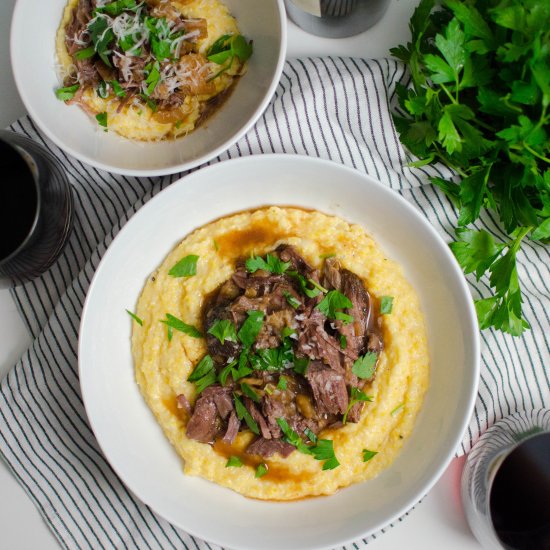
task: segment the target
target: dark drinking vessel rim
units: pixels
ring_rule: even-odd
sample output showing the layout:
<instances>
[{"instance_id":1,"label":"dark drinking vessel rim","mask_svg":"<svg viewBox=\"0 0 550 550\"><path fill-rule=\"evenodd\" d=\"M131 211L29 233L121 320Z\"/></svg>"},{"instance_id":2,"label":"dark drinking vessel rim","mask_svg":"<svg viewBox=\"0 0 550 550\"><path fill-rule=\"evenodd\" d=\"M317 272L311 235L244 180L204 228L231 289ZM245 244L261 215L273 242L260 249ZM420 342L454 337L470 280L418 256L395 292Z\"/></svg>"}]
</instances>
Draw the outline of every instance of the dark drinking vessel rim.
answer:
<instances>
[{"instance_id":1,"label":"dark drinking vessel rim","mask_svg":"<svg viewBox=\"0 0 550 550\"><path fill-rule=\"evenodd\" d=\"M25 249L33 237L38 225L41 206L41 192L38 180L29 163L25 156L29 154L22 151L15 145L2 138L2 134L0 132L0 141L12 149L15 153L19 155L23 162L26 164L32 179L36 196L36 207L33 222L26 236L16 249L12 251L9 255L3 258L0 258L0 267L1 267L14 258L23 250Z\"/></svg>"}]
</instances>

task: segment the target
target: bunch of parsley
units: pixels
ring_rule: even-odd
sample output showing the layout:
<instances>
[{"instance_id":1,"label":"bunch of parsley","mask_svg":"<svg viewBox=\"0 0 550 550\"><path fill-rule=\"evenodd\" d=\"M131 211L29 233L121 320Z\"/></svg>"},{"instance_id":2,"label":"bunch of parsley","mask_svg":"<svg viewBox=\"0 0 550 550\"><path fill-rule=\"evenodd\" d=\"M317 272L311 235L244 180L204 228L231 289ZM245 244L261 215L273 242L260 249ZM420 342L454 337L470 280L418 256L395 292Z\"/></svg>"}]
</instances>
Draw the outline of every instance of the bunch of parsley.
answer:
<instances>
[{"instance_id":1,"label":"bunch of parsley","mask_svg":"<svg viewBox=\"0 0 550 550\"><path fill-rule=\"evenodd\" d=\"M434 10L434 0L421 0L410 21L412 41L391 50L392 54L406 63L412 76L411 88L398 87L400 113L393 117L402 142L418 159L413 167L442 161L458 175L451 180L434 177L430 180L447 195L459 210L457 241L451 244L451 248L466 273L474 273L478 280L487 273L494 295L475 301L481 328L493 327L518 336L530 325L522 318L522 299L516 264L516 255L527 234L532 240L546 242L550 239L550 37L550 3L546 0L443 0L441 6ZM466 228L479 218L482 209L496 214L510 238L504 241L496 241L488 231Z\"/></svg>"}]
</instances>

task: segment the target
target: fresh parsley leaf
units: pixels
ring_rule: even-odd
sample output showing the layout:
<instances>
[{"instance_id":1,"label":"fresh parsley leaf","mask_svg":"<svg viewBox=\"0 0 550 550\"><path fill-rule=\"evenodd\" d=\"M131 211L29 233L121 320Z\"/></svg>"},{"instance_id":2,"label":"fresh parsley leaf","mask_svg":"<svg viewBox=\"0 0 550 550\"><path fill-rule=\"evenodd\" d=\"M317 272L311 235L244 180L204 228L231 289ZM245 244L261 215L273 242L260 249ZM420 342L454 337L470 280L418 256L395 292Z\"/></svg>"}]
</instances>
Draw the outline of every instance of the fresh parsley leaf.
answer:
<instances>
[{"instance_id":1,"label":"fresh parsley leaf","mask_svg":"<svg viewBox=\"0 0 550 550\"><path fill-rule=\"evenodd\" d=\"M230 456L226 464L226 468L229 467L242 467L243 463L241 459L237 456Z\"/></svg>"},{"instance_id":2,"label":"fresh parsley leaf","mask_svg":"<svg viewBox=\"0 0 550 550\"><path fill-rule=\"evenodd\" d=\"M374 375L376 367L376 363L378 358L378 354L374 352L368 352L364 355L359 357L354 363L352 368L352 372L359 378L367 380L371 379Z\"/></svg>"},{"instance_id":3,"label":"fresh parsley leaf","mask_svg":"<svg viewBox=\"0 0 550 550\"><path fill-rule=\"evenodd\" d=\"M56 96L59 100L63 101L67 101L73 98L77 91L79 90L80 86L79 84L75 84L75 85L67 87L60 88L55 91Z\"/></svg>"},{"instance_id":4,"label":"fresh parsley leaf","mask_svg":"<svg viewBox=\"0 0 550 550\"><path fill-rule=\"evenodd\" d=\"M90 58L94 56L96 52L94 47L92 46L91 46L84 49L77 51L74 55L77 60L82 60Z\"/></svg>"},{"instance_id":5,"label":"fresh parsley leaf","mask_svg":"<svg viewBox=\"0 0 550 550\"><path fill-rule=\"evenodd\" d=\"M341 334L339 338L340 346L341 349L345 350L347 347L347 338L346 336Z\"/></svg>"},{"instance_id":6,"label":"fresh parsley leaf","mask_svg":"<svg viewBox=\"0 0 550 550\"><path fill-rule=\"evenodd\" d=\"M309 440L314 444L316 444L318 440L317 436L316 435L313 431L308 428L305 428L304 433Z\"/></svg>"},{"instance_id":7,"label":"fresh parsley leaf","mask_svg":"<svg viewBox=\"0 0 550 550\"><path fill-rule=\"evenodd\" d=\"M277 274L283 274L291 266L290 262L283 262L277 257L268 253L265 260L262 258L257 256L253 256L247 259L245 263L247 270L252 273L256 272L258 270L262 270Z\"/></svg>"},{"instance_id":8,"label":"fresh parsley leaf","mask_svg":"<svg viewBox=\"0 0 550 550\"><path fill-rule=\"evenodd\" d=\"M393 302L394 298L391 296L383 296L381 297L380 308L380 313L383 314L391 314L393 306Z\"/></svg>"},{"instance_id":9,"label":"fresh parsley leaf","mask_svg":"<svg viewBox=\"0 0 550 550\"><path fill-rule=\"evenodd\" d=\"M371 460L372 458L378 454L378 452L365 449L363 449L363 462L367 462Z\"/></svg>"},{"instance_id":10,"label":"fresh parsley leaf","mask_svg":"<svg viewBox=\"0 0 550 550\"><path fill-rule=\"evenodd\" d=\"M158 61L155 61L150 69L145 82L146 86L145 95L150 96L153 92L157 85L160 81L161 77L160 72L160 65Z\"/></svg>"},{"instance_id":11,"label":"fresh parsley leaf","mask_svg":"<svg viewBox=\"0 0 550 550\"><path fill-rule=\"evenodd\" d=\"M312 298L324 293L328 292L328 290L324 288L315 281L311 279L307 279L297 271L287 271L287 274L294 278L298 282L300 289L300 291L308 297ZM308 288L310 284L314 288Z\"/></svg>"},{"instance_id":12,"label":"fresh parsley leaf","mask_svg":"<svg viewBox=\"0 0 550 550\"><path fill-rule=\"evenodd\" d=\"M234 360L228 364L221 370L219 374L218 379L220 383L221 384L225 386L228 378L229 374L232 374L235 369L235 367L238 363L238 360Z\"/></svg>"},{"instance_id":13,"label":"fresh parsley leaf","mask_svg":"<svg viewBox=\"0 0 550 550\"><path fill-rule=\"evenodd\" d=\"M261 400L260 396L246 383L242 381L240 385L242 393L254 401L254 402L259 403Z\"/></svg>"},{"instance_id":14,"label":"fresh parsley leaf","mask_svg":"<svg viewBox=\"0 0 550 550\"><path fill-rule=\"evenodd\" d=\"M207 374L214 369L214 365L213 360L211 356L207 354L201 360L196 366L192 373L188 376L187 380L191 382L195 382Z\"/></svg>"},{"instance_id":15,"label":"fresh parsley leaf","mask_svg":"<svg viewBox=\"0 0 550 550\"><path fill-rule=\"evenodd\" d=\"M268 473L268 468L266 464L262 463L257 466L255 473L255 478L260 478L264 476Z\"/></svg>"},{"instance_id":16,"label":"fresh parsley leaf","mask_svg":"<svg viewBox=\"0 0 550 550\"><path fill-rule=\"evenodd\" d=\"M111 16L115 17L123 13L124 11L129 10L136 9L137 5L135 0L116 0L101 7L95 8L102 13L106 13Z\"/></svg>"},{"instance_id":17,"label":"fresh parsley leaf","mask_svg":"<svg viewBox=\"0 0 550 550\"><path fill-rule=\"evenodd\" d=\"M209 371L206 375L195 382L195 387L198 395L205 389L209 386L215 384L217 379L215 371Z\"/></svg>"},{"instance_id":18,"label":"fresh parsley leaf","mask_svg":"<svg viewBox=\"0 0 550 550\"><path fill-rule=\"evenodd\" d=\"M238 396L235 392L233 395L234 397L235 407L238 419L242 421L243 419L250 430L257 435L261 434L260 433L259 428L257 424Z\"/></svg>"},{"instance_id":19,"label":"fresh parsley leaf","mask_svg":"<svg viewBox=\"0 0 550 550\"><path fill-rule=\"evenodd\" d=\"M284 376L280 376L277 386L277 389L284 391L287 389L287 381L285 377Z\"/></svg>"},{"instance_id":20,"label":"fresh parsley leaf","mask_svg":"<svg viewBox=\"0 0 550 550\"><path fill-rule=\"evenodd\" d=\"M141 326L143 326L143 320L138 317L137 315L130 311L131 310L126 309L126 311L132 318L135 322Z\"/></svg>"},{"instance_id":21,"label":"fresh parsley leaf","mask_svg":"<svg viewBox=\"0 0 550 550\"><path fill-rule=\"evenodd\" d=\"M106 99L109 95L109 91L108 84L104 81L100 81L96 89L96 92L99 98Z\"/></svg>"},{"instance_id":22,"label":"fresh parsley leaf","mask_svg":"<svg viewBox=\"0 0 550 550\"><path fill-rule=\"evenodd\" d=\"M113 80L109 82L116 96L121 98L126 96L126 93L118 81L114 80Z\"/></svg>"},{"instance_id":23,"label":"fresh parsley leaf","mask_svg":"<svg viewBox=\"0 0 550 550\"><path fill-rule=\"evenodd\" d=\"M294 446L298 451L308 455L312 454L310 448L306 445L298 434L298 433L291 429L288 423L284 418L281 417L276 419L277 423L281 429L283 433L284 437L283 439L288 443Z\"/></svg>"},{"instance_id":24,"label":"fresh parsley leaf","mask_svg":"<svg viewBox=\"0 0 550 550\"><path fill-rule=\"evenodd\" d=\"M320 439L315 445L311 447L311 451L313 456L316 460L323 461L322 470L329 470L334 469L340 465L340 464L335 454L332 440Z\"/></svg>"},{"instance_id":25,"label":"fresh parsley leaf","mask_svg":"<svg viewBox=\"0 0 550 550\"><path fill-rule=\"evenodd\" d=\"M179 319L172 315L167 313L166 315L166 319L159 321L174 329L195 338L201 338L202 336L199 330L195 327L191 325L185 323Z\"/></svg>"},{"instance_id":26,"label":"fresh parsley leaf","mask_svg":"<svg viewBox=\"0 0 550 550\"><path fill-rule=\"evenodd\" d=\"M212 335L216 337L223 346L225 341L237 342L237 337L235 325L229 320L224 319L222 320L217 320L210 328L207 332Z\"/></svg>"},{"instance_id":27,"label":"fresh parsley leaf","mask_svg":"<svg viewBox=\"0 0 550 550\"><path fill-rule=\"evenodd\" d=\"M354 307L351 301L347 296L336 290L330 290L316 307L318 309L329 319L338 319L348 324L354 318L346 314L342 314L340 310Z\"/></svg>"},{"instance_id":28,"label":"fresh parsley leaf","mask_svg":"<svg viewBox=\"0 0 550 550\"><path fill-rule=\"evenodd\" d=\"M173 329L171 326L167 326L167 338L169 342L171 342L173 337Z\"/></svg>"},{"instance_id":29,"label":"fresh parsley leaf","mask_svg":"<svg viewBox=\"0 0 550 550\"><path fill-rule=\"evenodd\" d=\"M239 330L237 335L242 344L247 348L251 347L254 343L263 326L264 314L262 311L257 311L251 310L247 312L248 317L247 318Z\"/></svg>"},{"instance_id":30,"label":"fresh parsley leaf","mask_svg":"<svg viewBox=\"0 0 550 550\"><path fill-rule=\"evenodd\" d=\"M310 361L308 358L295 358L294 361L294 365L293 370L298 374L305 376L307 369L309 365Z\"/></svg>"},{"instance_id":31,"label":"fresh parsley leaf","mask_svg":"<svg viewBox=\"0 0 550 550\"><path fill-rule=\"evenodd\" d=\"M283 294L290 306L296 309L298 308L303 304L289 292L287 291L283 291Z\"/></svg>"},{"instance_id":32,"label":"fresh parsley leaf","mask_svg":"<svg viewBox=\"0 0 550 550\"><path fill-rule=\"evenodd\" d=\"M168 274L173 277L188 277L196 275L197 263L200 257L196 255L188 255L179 261L169 270Z\"/></svg>"},{"instance_id":33,"label":"fresh parsley leaf","mask_svg":"<svg viewBox=\"0 0 550 550\"><path fill-rule=\"evenodd\" d=\"M361 390L353 386L351 389L349 403L344 415L343 414L342 423L345 425L347 422L347 418L350 411L355 404L359 402L368 402L372 401L372 397L367 395Z\"/></svg>"},{"instance_id":34,"label":"fresh parsley leaf","mask_svg":"<svg viewBox=\"0 0 550 550\"><path fill-rule=\"evenodd\" d=\"M95 117L99 125L105 128L107 128L108 124L108 116L106 112L104 112L97 114L96 117Z\"/></svg>"}]
</instances>

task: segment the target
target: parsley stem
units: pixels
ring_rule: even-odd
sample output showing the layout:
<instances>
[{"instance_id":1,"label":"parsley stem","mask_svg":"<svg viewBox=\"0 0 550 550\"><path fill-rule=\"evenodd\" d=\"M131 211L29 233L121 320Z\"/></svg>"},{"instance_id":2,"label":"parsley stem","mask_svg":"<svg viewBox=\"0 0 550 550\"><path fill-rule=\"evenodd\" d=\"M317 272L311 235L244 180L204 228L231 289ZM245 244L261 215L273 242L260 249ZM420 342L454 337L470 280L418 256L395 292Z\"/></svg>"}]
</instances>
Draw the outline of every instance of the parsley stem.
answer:
<instances>
[{"instance_id":1,"label":"parsley stem","mask_svg":"<svg viewBox=\"0 0 550 550\"><path fill-rule=\"evenodd\" d=\"M440 85L453 104L457 105L458 103L457 99L456 101L455 99L447 88L442 82Z\"/></svg>"},{"instance_id":2,"label":"parsley stem","mask_svg":"<svg viewBox=\"0 0 550 550\"><path fill-rule=\"evenodd\" d=\"M536 157L550 164L550 159L540 154L535 150L530 147L527 143L523 142L523 145L525 149L526 149L532 154Z\"/></svg>"}]
</instances>

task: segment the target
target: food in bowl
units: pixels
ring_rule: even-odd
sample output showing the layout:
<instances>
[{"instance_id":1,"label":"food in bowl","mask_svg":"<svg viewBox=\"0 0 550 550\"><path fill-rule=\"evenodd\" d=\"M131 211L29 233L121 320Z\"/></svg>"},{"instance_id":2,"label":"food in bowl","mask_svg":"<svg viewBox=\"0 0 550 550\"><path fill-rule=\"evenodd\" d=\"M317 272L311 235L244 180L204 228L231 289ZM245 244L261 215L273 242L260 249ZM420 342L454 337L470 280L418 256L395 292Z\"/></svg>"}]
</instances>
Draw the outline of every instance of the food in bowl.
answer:
<instances>
[{"instance_id":1,"label":"food in bowl","mask_svg":"<svg viewBox=\"0 0 550 550\"><path fill-rule=\"evenodd\" d=\"M338 488L374 477L394 460L412 430L428 386L429 362L424 321L416 294L396 263L388 259L364 229L334 216L293 208L270 207L221 218L196 230L182 240L147 281L138 300L132 337L132 349L137 383L144 398L173 446L183 459L185 474L198 475L253 498L283 500L334 493Z\"/></svg>"},{"instance_id":2,"label":"food in bowl","mask_svg":"<svg viewBox=\"0 0 550 550\"><path fill-rule=\"evenodd\" d=\"M194 130L223 103L241 75L246 71L246 62L252 53L252 44L241 35L235 19L220 0L68 0L57 35L56 46L58 64L63 86L56 91L56 96L70 104L76 104L96 119L99 125L128 138L144 141L154 141L183 136Z\"/></svg>"}]
</instances>

